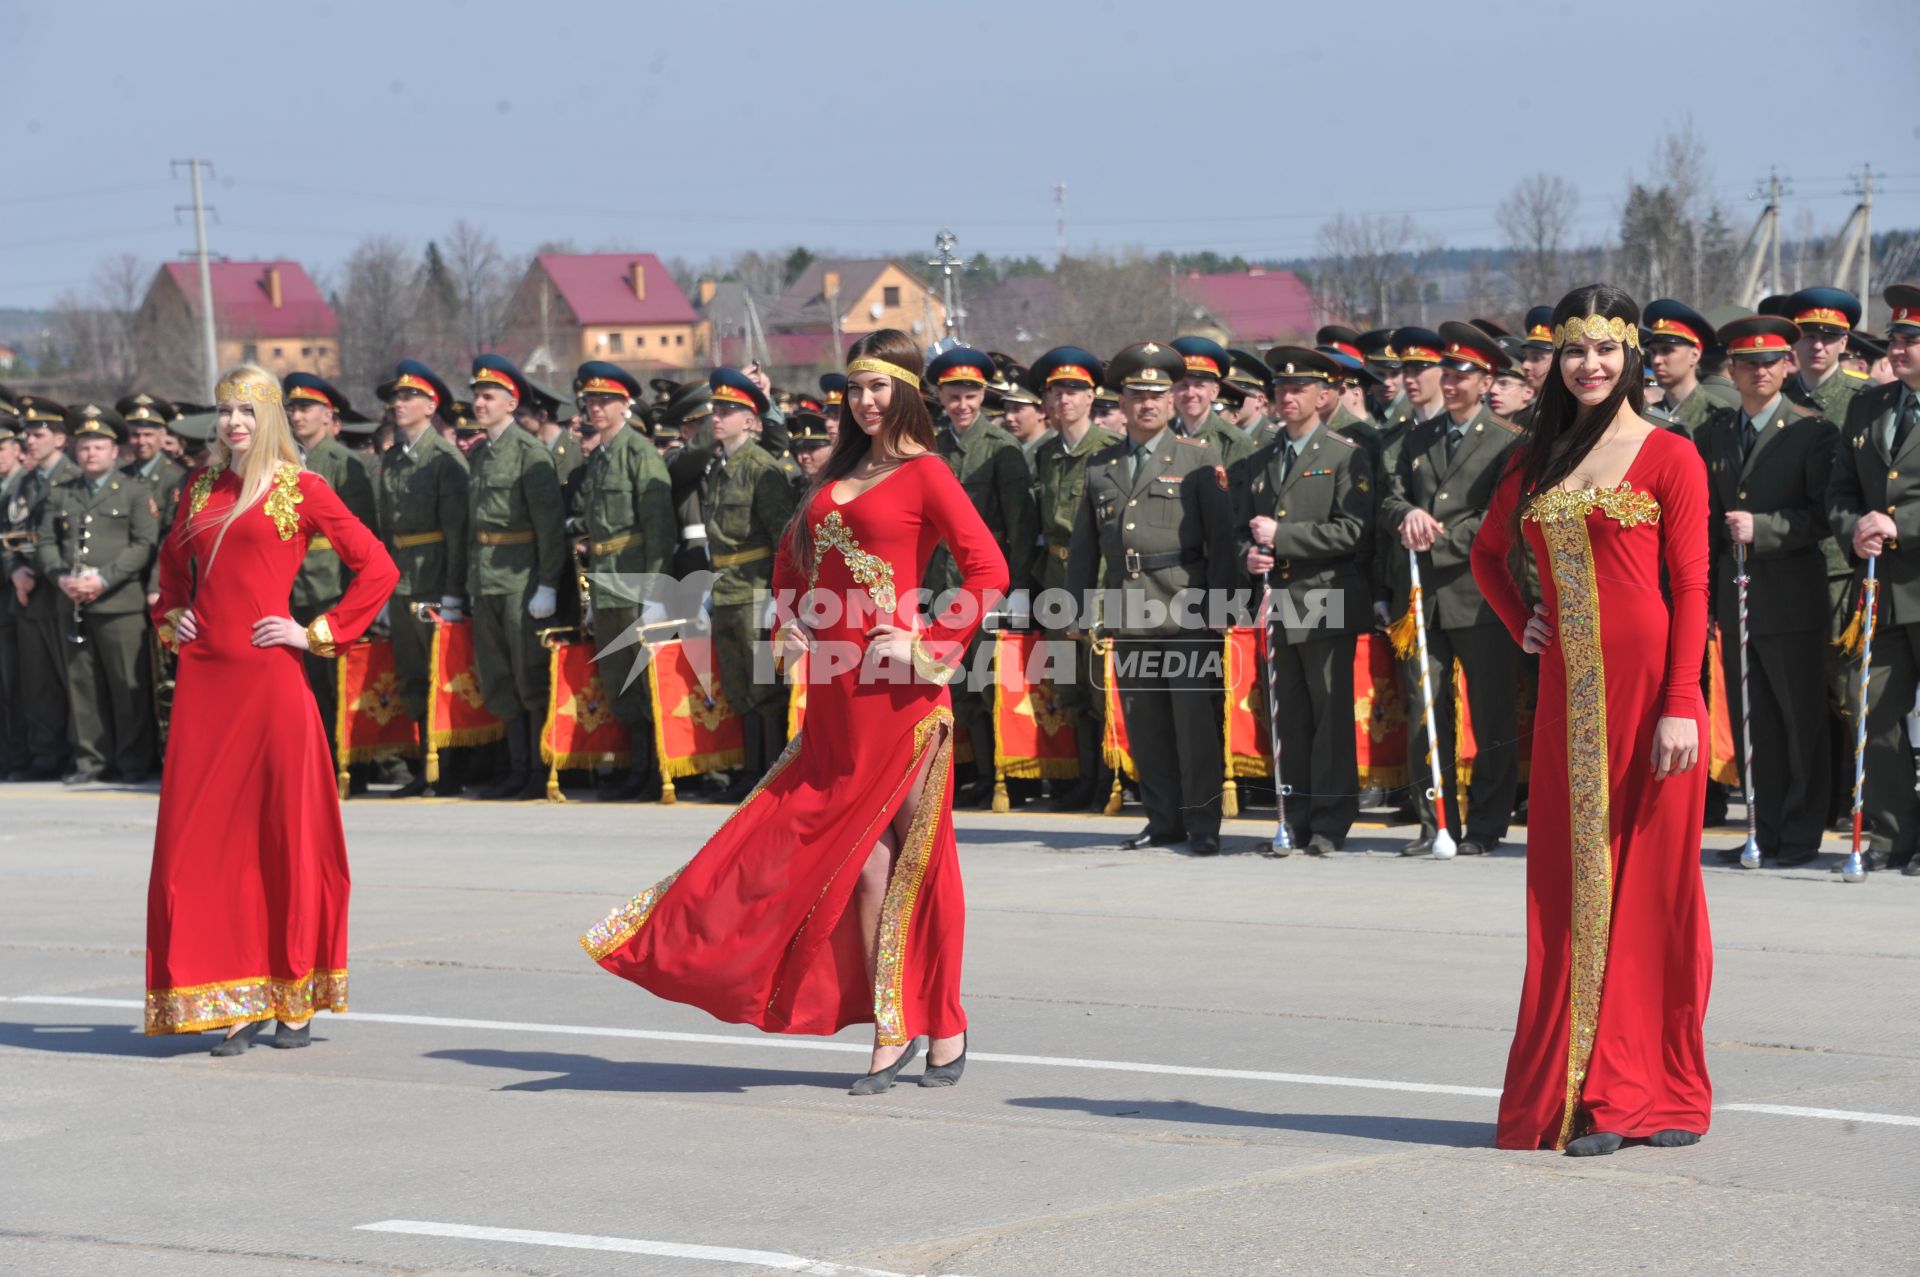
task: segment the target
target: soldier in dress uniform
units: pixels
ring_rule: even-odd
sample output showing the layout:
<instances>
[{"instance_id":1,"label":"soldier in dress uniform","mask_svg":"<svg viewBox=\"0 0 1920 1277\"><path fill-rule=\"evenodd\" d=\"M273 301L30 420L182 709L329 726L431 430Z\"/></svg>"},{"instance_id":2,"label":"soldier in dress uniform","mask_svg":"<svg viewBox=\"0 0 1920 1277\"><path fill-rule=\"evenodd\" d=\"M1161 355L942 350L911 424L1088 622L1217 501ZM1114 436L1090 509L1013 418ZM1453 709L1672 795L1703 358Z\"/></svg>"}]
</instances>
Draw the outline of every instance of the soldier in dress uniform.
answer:
<instances>
[{"instance_id":1,"label":"soldier in dress uniform","mask_svg":"<svg viewBox=\"0 0 1920 1277\"><path fill-rule=\"evenodd\" d=\"M796 497L803 498L823 468L829 456L833 439L828 435L824 416L816 411L795 411L790 419L789 450L799 472L795 487Z\"/></svg>"},{"instance_id":2,"label":"soldier in dress uniform","mask_svg":"<svg viewBox=\"0 0 1920 1277\"><path fill-rule=\"evenodd\" d=\"M1832 539L1824 505L1838 429L1816 413L1784 398L1788 351L1801 334L1789 320L1754 316L1722 326L1717 335L1730 352L1741 403L1737 408L1717 407L1702 420L1693 437L1708 467L1714 616L1723 637L1722 668L1714 673L1730 691L1741 687L1735 542L1746 547L1748 583L1747 691L1750 698L1757 836L1762 853L1786 868L1815 860L1829 809L1826 695L1808 671L1822 667L1828 642L1828 589L1823 543ZM1742 740L1742 695L1728 696L1734 740ZM1742 846L1718 852L1722 862L1739 862Z\"/></svg>"},{"instance_id":3,"label":"soldier in dress uniform","mask_svg":"<svg viewBox=\"0 0 1920 1277\"><path fill-rule=\"evenodd\" d=\"M1241 398L1235 414L1235 423L1252 447L1257 448L1271 441L1279 431L1271 416L1271 381L1269 369L1256 353L1242 349L1228 348L1229 364L1222 387L1223 397L1229 388L1237 389Z\"/></svg>"},{"instance_id":4,"label":"soldier in dress uniform","mask_svg":"<svg viewBox=\"0 0 1920 1277\"><path fill-rule=\"evenodd\" d=\"M1521 351L1518 362L1538 401L1553 363L1552 305L1532 305L1526 312L1523 324Z\"/></svg>"},{"instance_id":5,"label":"soldier in dress uniform","mask_svg":"<svg viewBox=\"0 0 1920 1277\"><path fill-rule=\"evenodd\" d=\"M1832 530L1861 560L1876 559L1878 603L1868 698L1863 806L1869 832L1866 862L1874 870L1903 864L1906 875L1920 875L1920 858L1913 855L1920 832L1920 810L1916 810L1914 757L1906 735L1906 720L1920 685L1920 287L1894 284L1882 294L1890 310L1887 339L1889 366L1896 379L1854 395L1837 445L1826 500Z\"/></svg>"},{"instance_id":6,"label":"soldier in dress uniform","mask_svg":"<svg viewBox=\"0 0 1920 1277\"><path fill-rule=\"evenodd\" d=\"M1680 431L1692 437L1716 408L1738 407L1739 396L1727 388L1703 384L1697 375L1701 357L1714 338L1712 324L1692 308L1672 299L1658 299L1649 304L1643 313L1643 325L1648 331L1644 344L1647 366L1664 392L1666 413Z\"/></svg>"},{"instance_id":7,"label":"soldier in dress uniform","mask_svg":"<svg viewBox=\"0 0 1920 1277\"><path fill-rule=\"evenodd\" d=\"M18 619L11 604L11 585L0 599L0 781L28 767L25 718L19 676L19 650ZM27 474L19 432L20 414L10 395L0 394L0 572L5 570L17 537L12 513L16 495Z\"/></svg>"},{"instance_id":8,"label":"soldier in dress uniform","mask_svg":"<svg viewBox=\"0 0 1920 1277\"><path fill-rule=\"evenodd\" d=\"M1357 634L1371 623L1371 590L1365 574L1376 513L1370 455L1359 443L1330 429L1316 413L1297 409L1287 414L1281 436L1238 463L1230 478L1241 559L1255 589L1271 585L1273 610L1268 621L1282 765L1307 782L1286 803L1285 817L1295 842L1314 856L1341 849L1359 809L1353 706L1353 669ZM1267 352L1282 405L1305 400L1301 388L1312 382L1331 392L1343 370L1328 352L1286 345Z\"/></svg>"},{"instance_id":9,"label":"soldier in dress uniform","mask_svg":"<svg viewBox=\"0 0 1920 1277\"><path fill-rule=\"evenodd\" d=\"M1128 424L1128 440L1106 448L1088 462L1068 562L1068 589L1081 600L1097 587L1107 592L1099 624L1114 640L1115 677L1149 824L1121 845L1127 849L1186 842L1194 855L1218 854L1223 785L1221 646L1218 631L1195 627L1176 605L1188 590L1203 626L1209 622L1206 591L1221 599L1239 583L1239 569L1226 464L1209 442L1177 435L1170 427L1172 386L1192 371L1185 357L1170 346L1144 341L1120 351L1108 369L1108 381L1119 389Z\"/></svg>"},{"instance_id":10,"label":"soldier in dress uniform","mask_svg":"<svg viewBox=\"0 0 1920 1277\"><path fill-rule=\"evenodd\" d=\"M1360 333L1354 341L1367 367L1379 379L1370 392L1370 416L1384 427L1404 412L1404 390L1401 364L1392 346L1393 329L1383 328Z\"/></svg>"},{"instance_id":11,"label":"soldier in dress uniform","mask_svg":"<svg viewBox=\"0 0 1920 1277\"><path fill-rule=\"evenodd\" d=\"M989 356L968 347L955 347L940 354L926 366L926 381L933 386L942 407L936 426L935 450L952 471L997 542L1005 549L1011 581L1024 584L1032 579L1039 522L1025 456L1011 435L982 416L985 392L997 373ZM960 678L950 685L955 718L972 742L976 780L956 793L955 804L974 807L989 798L993 789L991 687L974 687L972 678ZM929 598L936 601L961 584L960 572L943 544L935 550L922 577ZM971 671L979 643L987 640L983 629L967 652L964 668Z\"/></svg>"},{"instance_id":12,"label":"soldier in dress uniform","mask_svg":"<svg viewBox=\"0 0 1920 1277\"><path fill-rule=\"evenodd\" d=\"M62 779L71 786L112 777L131 784L143 783L155 764L151 667L147 644L146 576L157 547L157 512L147 484L115 473L126 428L118 413L103 404L85 403L68 408L67 418L76 464L66 476L53 484L42 504L35 549L40 578L57 589L56 608L64 640L73 766Z\"/></svg>"},{"instance_id":13,"label":"soldier in dress uniform","mask_svg":"<svg viewBox=\"0 0 1920 1277\"><path fill-rule=\"evenodd\" d=\"M1047 422L1040 394L1029 384L1027 369L1017 367L1002 370L1002 380L997 387L1000 401L1002 426L1020 446L1031 482L1036 479L1039 451L1054 434Z\"/></svg>"},{"instance_id":14,"label":"soldier in dress uniform","mask_svg":"<svg viewBox=\"0 0 1920 1277\"><path fill-rule=\"evenodd\" d=\"M745 757L743 771L727 794L729 802L743 800L778 755L784 743L788 691L783 681L755 679L755 644L767 633L774 555L799 500L771 453L758 444L754 429L771 406L766 392L743 372L722 368L710 374L711 432L716 448L699 487L714 578L711 597L714 660L726 699L742 720Z\"/></svg>"},{"instance_id":15,"label":"soldier in dress uniform","mask_svg":"<svg viewBox=\"0 0 1920 1277\"><path fill-rule=\"evenodd\" d=\"M1517 363L1510 363L1494 374L1488 391L1488 406L1495 415L1510 422L1522 417L1532 406L1535 401L1533 388Z\"/></svg>"},{"instance_id":16,"label":"soldier in dress uniform","mask_svg":"<svg viewBox=\"0 0 1920 1277\"><path fill-rule=\"evenodd\" d=\"M1434 723L1441 739L1436 748L1451 822L1459 821L1452 689L1455 660L1464 671L1477 750L1459 854L1483 854L1500 845L1513 814L1518 780L1516 693L1520 685L1521 651L1473 582L1469 561L1472 542L1522 432L1489 413L1481 402L1493 372L1509 360L1496 341L1470 325L1450 321L1432 338L1403 329L1394 342L1403 359L1431 352L1440 362L1421 374L1441 380L1441 412L1413 426L1397 448L1380 504L1379 533L1399 546L1393 558L1391 615L1395 616L1403 693L1409 708L1409 767L1422 832L1401 854L1430 855L1438 826L1433 805L1419 779L1430 775L1417 648L1411 646L1411 572L1406 551L1420 554Z\"/></svg>"},{"instance_id":17,"label":"soldier in dress uniform","mask_svg":"<svg viewBox=\"0 0 1920 1277\"><path fill-rule=\"evenodd\" d=\"M559 416L562 404L560 397L531 378L522 378L528 396L516 407L514 422L544 445L553 459L557 476L564 490L584 460L583 448L562 423Z\"/></svg>"},{"instance_id":18,"label":"soldier in dress uniform","mask_svg":"<svg viewBox=\"0 0 1920 1277\"><path fill-rule=\"evenodd\" d=\"M677 437L681 444L666 457L672 485L672 498L678 526L677 546L671 565L672 574L680 578L709 568L708 530L703 510L702 487L706 473L715 458L711 427L712 402L710 389L704 382L679 388L659 411L661 432Z\"/></svg>"},{"instance_id":19,"label":"soldier in dress uniform","mask_svg":"<svg viewBox=\"0 0 1920 1277\"><path fill-rule=\"evenodd\" d=\"M471 362L474 420L486 435L470 454L468 593L473 608L476 673L487 708L504 723L508 771L482 798L514 801L543 797L546 783L540 767L540 742L549 696L549 659L537 632L556 616L561 588L572 588L573 574L559 476L550 449L513 423L513 413L528 391L519 370L502 356L481 354Z\"/></svg>"},{"instance_id":20,"label":"soldier in dress uniform","mask_svg":"<svg viewBox=\"0 0 1920 1277\"><path fill-rule=\"evenodd\" d=\"M1126 433L1126 418L1121 409L1117 392L1102 385L1095 390L1089 416L1094 426L1113 439L1125 438Z\"/></svg>"},{"instance_id":21,"label":"soldier in dress uniform","mask_svg":"<svg viewBox=\"0 0 1920 1277\"><path fill-rule=\"evenodd\" d=\"M283 378L283 398L290 427L305 468L326 480L350 512L371 530L378 528L373 483L365 468L338 439L341 417L352 409L346 397L328 381L312 373L296 372ZM290 613L303 627L333 608L342 598L351 576L326 537L317 535L309 540L308 551L291 589ZM310 653L304 655L305 670L332 747L338 700L337 661Z\"/></svg>"},{"instance_id":22,"label":"soldier in dress uniform","mask_svg":"<svg viewBox=\"0 0 1920 1277\"><path fill-rule=\"evenodd\" d=\"M400 360L393 377L376 389L394 419L394 438L382 456L376 487L379 531L401 575L386 609L401 700L425 741L433 624L413 615L416 603L438 608L446 619L458 619L467 587L469 470L464 455L435 429L436 414L454 398L442 380L418 360ZM420 759L408 760L414 777L392 795L402 799L421 795L428 789ZM460 786L445 773L435 791L442 796L458 796Z\"/></svg>"},{"instance_id":23,"label":"soldier in dress uniform","mask_svg":"<svg viewBox=\"0 0 1920 1277\"><path fill-rule=\"evenodd\" d=\"M1072 535L1082 502L1086 465L1093 456L1114 443L1113 436L1093 425L1092 409L1104 371L1101 361L1083 348L1064 346L1047 351L1030 367L1031 382L1040 390L1052 437L1037 451L1035 493L1041 532L1032 586L1041 593L1065 590ZM1092 806L1104 807L1107 790L1102 744L1106 700L1095 678L1097 664L1090 637L1076 636L1072 680L1052 683L1055 704L1076 730L1077 781L1055 793L1055 810L1083 811ZM1070 640L1068 631L1037 615L1046 643L1055 644Z\"/></svg>"},{"instance_id":24,"label":"soldier in dress uniform","mask_svg":"<svg viewBox=\"0 0 1920 1277\"><path fill-rule=\"evenodd\" d=\"M20 395L18 400L25 451L24 476L18 481L8 505L8 522L16 543L5 555L10 587L6 601L15 618L22 706L26 722L28 763L9 777L21 780L51 780L65 775L70 752L66 674L66 641L55 600L61 591L43 577L34 545L47 501L54 487L78 471L66 454L68 431L65 406L40 396Z\"/></svg>"},{"instance_id":25,"label":"soldier in dress uniform","mask_svg":"<svg viewBox=\"0 0 1920 1277\"><path fill-rule=\"evenodd\" d=\"M1253 451L1253 443L1240 432L1225 424L1213 410L1222 380L1231 362L1226 350L1218 343L1204 337L1188 336L1175 339L1171 346L1185 360L1186 372L1173 390L1174 419L1171 427L1178 436L1198 438L1211 443L1223 464L1230 464Z\"/></svg>"},{"instance_id":26,"label":"soldier in dress uniform","mask_svg":"<svg viewBox=\"0 0 1920 1277\"><path fill-rule=\"evenodd\" d=\"M1844 421L1851 399L1868 385L1867 378L1840 366L1853 327L1860 321L1862 310L1859 300L1852 293L1831 286L1802 289L1784 299L1783 315L1798 326L1801 336L1794 346L1798 369L1788 381L1787 395L1833 422Z\"/></svg>"},{"instance_id":27,"label":"soldier in dress uniform","mask_svg":"<svg viewBox=\"0 0 1920 1277\"><path fill-rule=\"evenodd\" d=\"M637 577L664 575L670 568L677 535L667 464L633 419L633 405L642 395L637 380L616 365L599 360L581 365L575 379L576 393L599 440L581 471L572 512L585 535L590 556L591 630L597 651L596 666L615 715L631 734L631 762L627 775L604 788L600 797L609 801L656 800L660 789L648 671L633 672L638 659L646 650L637 626L668 619Z\"/></svg>"},{"instance_id":28,"label":"soldier in dress uniform","mask_svg":"<svg viewBox=\"0 0 1920 1277\"><path fill-rule=\"evenodd\" d=\"M187 473L187 468L166 453L164 442L168 434L167 424L174 416L172 406L164 400L139 392L116 401L115 410L127 426L130 459L120 467L120 473L145 483L151 491L160 510L160 538L164 538L171 524L174 508L178 503L178 490Z\"/></svg>"}]
</instances>

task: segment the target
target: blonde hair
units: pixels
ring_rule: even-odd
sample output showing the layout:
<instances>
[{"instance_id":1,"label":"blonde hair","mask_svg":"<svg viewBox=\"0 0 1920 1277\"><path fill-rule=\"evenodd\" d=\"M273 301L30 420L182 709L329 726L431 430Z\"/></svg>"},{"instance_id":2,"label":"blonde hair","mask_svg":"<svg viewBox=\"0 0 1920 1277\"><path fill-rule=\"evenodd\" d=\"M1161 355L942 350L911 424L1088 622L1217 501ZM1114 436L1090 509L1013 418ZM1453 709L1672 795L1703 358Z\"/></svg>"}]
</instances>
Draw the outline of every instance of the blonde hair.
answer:
<instances>
[{"instance_id":1,"label":"blonde hair","mask_svg":"<svg viewBox=\"0 0 1920 1277\"><path fill-rule=\"evenodd\" d=\"M217 537L207 559L209 568L232 522L263 499L282 465L302 465L284 408L279 380L261 366L247 362L224 373L215 387L216 412L222 402L245 402L252 410L254 421L252 443L238 463L217 430L211 446L215 467L235 469L241 489L233 506L219 518ZM202 528L189 528L189 535L197 534Z\"/></svg>"}]
</instances>

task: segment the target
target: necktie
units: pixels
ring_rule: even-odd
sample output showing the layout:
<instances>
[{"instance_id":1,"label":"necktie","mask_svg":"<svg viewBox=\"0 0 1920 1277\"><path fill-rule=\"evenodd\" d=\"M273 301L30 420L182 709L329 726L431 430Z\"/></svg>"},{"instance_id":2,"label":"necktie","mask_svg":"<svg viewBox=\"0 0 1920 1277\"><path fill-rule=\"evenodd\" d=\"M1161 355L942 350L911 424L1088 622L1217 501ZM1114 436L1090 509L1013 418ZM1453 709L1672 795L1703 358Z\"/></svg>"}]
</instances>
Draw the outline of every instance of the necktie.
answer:
<instances>
[{"instance_id":1,"label":"necktie","mask_svg":"<svg viewBox=\"0 0 1920 1277\"><path fill-rule=\"evenodd\" d=\"M1920 416L1920 398L1909 391L1903 395L1902 404L1895 421L1889 452L1889 456L1897 456Z\"/></svg>"},{"instance_id":2,"label":"necktie","mask_svg":"<svg viewBox=\"0 0 1920 1277\"><path fill-rule=\"evenodd\" d=\"M1283 464L1281 474L1281 483L1284 484L1288 479L1297 459L1298 453L1296 444L1290 441L1283 450Z\"/></svg>"},{"instance_id":3,"label":"necktie","mask_svg":"<svg viewBox=\"0 0 1920 1277\"><path fill-rule=\"evenodd\" d=\"M1456 425L1448 429L1446 439L1446 452L1447 462L1451 465L1462 436L1462 429Z\"/></svg>"},{"instance_id":4,"label":"necktie","mask_svg":"<svg viewBox=\"0 0 1920 1277\"><path fill-rule=\"evenodd\" d=\"M1743 460L1750 457L1757 438L1757 430L1753 421L1744 411L1741 415L1741 424L1740 435Z\"/></svg>"},{"instance_id":5,"label":"necktie","mask_svg":"<svg viewBox=\"0 0 1920 1277\"><path fill-rule=\"evenodd\" d=\"M1131 446L1130 457L1130 479L1136 479L1146 456L1146 450L1143 445L1136 443Z\"/></svg>"}]
</instances>

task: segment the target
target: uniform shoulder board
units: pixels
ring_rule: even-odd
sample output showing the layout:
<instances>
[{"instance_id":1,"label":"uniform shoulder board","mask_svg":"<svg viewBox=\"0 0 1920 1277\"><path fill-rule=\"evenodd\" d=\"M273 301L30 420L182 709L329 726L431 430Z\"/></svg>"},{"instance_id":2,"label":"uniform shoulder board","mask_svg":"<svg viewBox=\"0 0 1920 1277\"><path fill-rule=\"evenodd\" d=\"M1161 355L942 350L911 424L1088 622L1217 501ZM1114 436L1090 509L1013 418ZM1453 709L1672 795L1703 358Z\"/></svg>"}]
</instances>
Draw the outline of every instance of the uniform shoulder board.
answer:
<instances>
[{"instance_id":1,"label":"uniform shoulder board","mask_svg":"<svg viewBox=\"0 0 1920 1277\"><path fill-rule=\"evenodd\" d=\"M1358 443L1348 437L1337 432L1328 432L1325 437L1329 442L1337 442L1344 445L1350 449L1355 449L1359 447Z\"/></svg>"},{"instance_id":2,"label":"uniform shoulder board","mask_svg":"<svg viewBox=\"0 0 1920 1277\"><path fill-rule=\"evenodd\" d=\"M1212 444L1208 440L1192 436L1178 435L1175 437L1179 443L1195 447L1210 448Z\"/></svg>"},{"instance_id":3,"label":"uniform shoulder board","mask_svg":"<svg viewBox=\"0 0 1920 1277\"><path fill-rule=\"evenodd\" d=\"M1519 426L1508 420L1493 414L1488 413L1489 420L1499 427L1514 435L1521 435L1526 432Z\"/></svg>"},{"instance_id":4,"label":"uniform shoulder board","mask_svg":"<svg viewBox=\"0 0 1920 1277\"><path fill-rule=\"evenodd\" d=\"M1860 371L1848 368L1841 368L1839 371L1845 376L1864 382L1869 380L1868 374Z\"/></svg>"}]
</instances>

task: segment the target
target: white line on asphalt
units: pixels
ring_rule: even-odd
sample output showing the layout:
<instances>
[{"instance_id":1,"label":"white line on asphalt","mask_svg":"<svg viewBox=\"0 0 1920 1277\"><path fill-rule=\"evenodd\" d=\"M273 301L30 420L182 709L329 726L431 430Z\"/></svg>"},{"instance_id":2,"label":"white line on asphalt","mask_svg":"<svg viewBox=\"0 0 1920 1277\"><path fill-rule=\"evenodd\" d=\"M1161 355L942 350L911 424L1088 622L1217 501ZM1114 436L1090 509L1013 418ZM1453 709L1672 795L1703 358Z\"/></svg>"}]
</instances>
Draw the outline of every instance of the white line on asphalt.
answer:
<instances>
[{"instance_id":1,"label":"white line on asphalt","mask_svg":"<svg viewBox=\"0 0 1920 1277\"><path fill-rule=\"evenodd\" d=\"M775 1035L749 1036L396 1014L352 1012L351 1021L422 1027L469 1029L497 1032L626 1039L733 1047L867 1054L870 1049L866 1044L802 1039ZM978 1061L1056 1068L1265 1082L1497 1099L1501 1091L1494 1088L1337 1076L1030 1055L979 1053L970 1057ZM1779 1105L1730 1103L1718 1105L1718 1110L1899 1126L1920 1126L1920 1117L1904 1115ZM59 995L0 997L0 1003L128 1009L143 1008L143 1001Z\"/></svg>"},{"instance_id":2,"label":"white line on asphalt","mask_svg":"<svg viewBox=\"0 0 1920 1277\"><path fill-rule=\"evenodd\" d=\"M814 1260L785 1253L614 1237L404 1220L389 1220L358 1226L355 1230L514 1243L562 1248L623 1253L734 1264L829 1277L908 1277L899 1273Z\"/></svg>"}]
</instances>

